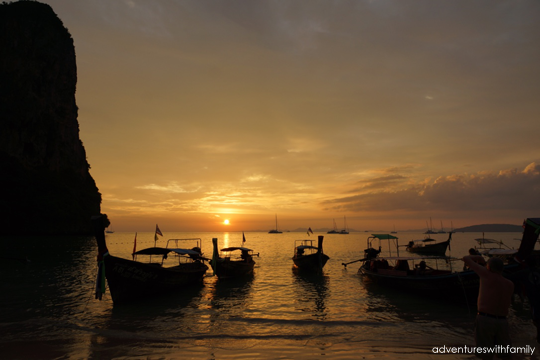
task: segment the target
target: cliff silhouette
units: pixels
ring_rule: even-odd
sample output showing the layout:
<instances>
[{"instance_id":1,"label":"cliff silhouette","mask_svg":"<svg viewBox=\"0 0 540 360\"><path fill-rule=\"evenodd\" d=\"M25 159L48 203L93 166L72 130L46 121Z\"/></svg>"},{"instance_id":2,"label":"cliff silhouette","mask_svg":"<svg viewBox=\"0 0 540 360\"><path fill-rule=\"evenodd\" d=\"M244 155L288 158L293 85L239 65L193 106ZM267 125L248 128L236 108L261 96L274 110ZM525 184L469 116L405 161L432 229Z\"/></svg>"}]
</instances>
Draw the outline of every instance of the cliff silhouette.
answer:
<instances>
[{"instance_id":1,"label":"cliff silhouette","mask_svg":"<svg viewBox=\"0 0 540 360\"><path fill-rule=\"evenodd\" d=\"M2 234L31 235L59 235L92 234L90 217L100 213L101 195L90 173L85 150L79 137L78 110L75 99L77 76L75 49L71 35L49 5L31 1L0 4L0 195L0 226Z\"/></svg>"}]
</instances>

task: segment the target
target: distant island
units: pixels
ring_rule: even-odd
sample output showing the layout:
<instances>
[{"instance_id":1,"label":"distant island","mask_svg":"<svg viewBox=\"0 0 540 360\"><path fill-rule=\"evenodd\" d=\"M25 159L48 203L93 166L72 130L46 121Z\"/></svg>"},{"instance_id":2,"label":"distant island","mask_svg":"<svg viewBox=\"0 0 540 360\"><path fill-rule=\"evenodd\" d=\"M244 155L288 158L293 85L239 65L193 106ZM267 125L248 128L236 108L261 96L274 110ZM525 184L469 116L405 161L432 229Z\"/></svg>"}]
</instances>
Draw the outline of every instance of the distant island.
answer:
<instances>
[{"instance_id":1,"label":"distant island","mask_svg":"<svg viewBox=\"0 0 540 360\"><path fill-rule=\"evenodd\" d=\"M476 225L455 229L454 232L519 232L523 232L523 228L521 225L501 224L483 224L481 225Z\"/></svg>"},{"instance_id":2,"label":"distant island","mask_svg":"<svg viewBox=\"0 0 540 360\"><path fill-rule=\"evenodd\" d=\"M455 229L453 232L516 232L520 233L524 230L521 225L504 224L482 224L480 225L474 225ZM349 229L349 233L362 232L388 233L392 230L361 230ZM325 233L331 229L327 228L317 228L312 230L316 233ZM307 228L297 228L293 230L286 230L283 232L307 232ZM399 232L422 232L426 229L413 229L411 230L402 230ZM254 230L262 232L265 230Z\"/></svg>"}]
</instances>

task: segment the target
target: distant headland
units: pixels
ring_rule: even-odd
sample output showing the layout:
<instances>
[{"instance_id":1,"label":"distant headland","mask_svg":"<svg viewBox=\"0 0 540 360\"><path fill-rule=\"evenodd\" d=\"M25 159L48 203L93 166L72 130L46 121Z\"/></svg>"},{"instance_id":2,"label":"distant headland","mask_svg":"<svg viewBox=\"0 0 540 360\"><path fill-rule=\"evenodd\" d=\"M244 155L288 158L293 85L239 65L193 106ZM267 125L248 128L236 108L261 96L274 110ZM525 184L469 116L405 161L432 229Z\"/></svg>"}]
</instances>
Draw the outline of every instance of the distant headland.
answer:
<instances>
[{"instance_id":1,"label":"distant headland","mask_svg":"<svg viewBox=\"0 0 540 360\"><path fill-rule=\"evenodd\" d=\"M524 228L520 225L504 224L484 224L480 225L474 225L455 229L453 232L522 232ZM359 232L389 232L389 230L363 230L349 229L350 233ZM318 228L312 230L315 232L327 232L330 228ZM290 232L306 232L308 228L296 228ZM417 229L415 230L402 230L399 232L422 232L426 229Z\"/></svg>"},{"instance_id":2,"label":"distant headland","mask_svg":"<svg viewBox=\"0 0 540 360\"><path fill-rule=\"evenodd\" d=\"M78 110L75 99L77 72L74 43L71 35L49 5L33 1L21 1L0 4L0 108L2 113L0 119L0 167L2 171L0 178L0 224L3 235L60 235L91 234L91 216L100 213L101 195L90 173L85 150L79 137Z\"/></svg>"},{"instance_id":3,"label":"distant headland","mask_svg":"<svg viewBox=\"0 0 540 360\"><path fill-rule=\"evenodd\" d=\"M484 224L480 225L476 225L455 229L454 232L523 232L523 228L521 225L501 224Z\"/></svg>"}]
</instances>

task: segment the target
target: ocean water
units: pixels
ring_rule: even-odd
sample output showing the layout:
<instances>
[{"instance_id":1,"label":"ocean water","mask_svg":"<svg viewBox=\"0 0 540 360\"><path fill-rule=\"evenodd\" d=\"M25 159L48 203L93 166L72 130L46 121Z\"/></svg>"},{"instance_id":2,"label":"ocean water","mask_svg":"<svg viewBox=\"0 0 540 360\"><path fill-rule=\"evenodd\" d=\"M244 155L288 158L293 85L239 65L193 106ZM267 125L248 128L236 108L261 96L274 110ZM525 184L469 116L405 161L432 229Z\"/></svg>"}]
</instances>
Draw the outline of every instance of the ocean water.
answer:
<instances>
[{"instance_id":1,"label":"ocean water","mask_svg":"<svg viewBox=\"0 0 540 360\"><path fill-rule=\"evenodd\" d=\"M284 233L274 234L246 232L246 245L257 253L254 277L244 280L220 281L208 271L203 284L184 291L114 308L108 290L102 301L94 299L97 247L93 237L0 238L2 260L0 264L3 289L0 293L0 358L5 359L230 359L352 359L381 357L406 359L435 358L433 347L474 345L473 330L476 304L457 303L408 294L366 283L357 272L360 262L345 266L341 264L362 258L369 233L327 234ZM305 276L292 270L293 240L314 238L324 234L324 250L330 257L322 276ZM536 347L535 329L531 322L528 304L517 299L512 308L510 322L514 345ZM218 237L220 247L241 245L243 233L165 233L157 244L164 246L168 238L201 238L204 255L211 257L211 238ZM115 233L106 236L110 254L131 259L134 233ZM482 233L455 233L449 255L462 258ZM501 240L510 247L519 248L520 233L485 233L486 237ZM154 233L137 233L137 249L153 246ZM411 240L424 238L423 234L403 232L397 234L402 245ZM463 266L462 261L453 261L449 264L458 270ZM446 358L474 358L470 355L447 355ZM434 238L445 241L448 234L436 234Z\"/></svg>"}]
</instances>

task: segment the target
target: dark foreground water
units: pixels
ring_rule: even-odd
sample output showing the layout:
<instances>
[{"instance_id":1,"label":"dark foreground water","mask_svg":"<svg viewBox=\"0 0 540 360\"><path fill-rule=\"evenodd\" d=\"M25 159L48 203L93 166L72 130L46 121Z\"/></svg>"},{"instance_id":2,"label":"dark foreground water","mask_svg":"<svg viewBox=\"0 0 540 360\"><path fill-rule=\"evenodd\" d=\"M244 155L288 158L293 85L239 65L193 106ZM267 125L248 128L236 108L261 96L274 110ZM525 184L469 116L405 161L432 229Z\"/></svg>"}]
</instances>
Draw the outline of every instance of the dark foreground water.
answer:
<instances>
[{"instance_id":1,"label":"dark foreground water","mask_svg":"<svg viewBox=\"0 0 540 360\"><path fill-rule=\"evenodd\" d=\"M107 359L138 358L161 359L252 359L256 358L287 359L355 359L381 357L407 359L426 358L472 358L471 355L433 355L433 347L474 345L473 326L476 304L462 304L425 298L365 284L357 272L360 263L354 263L345 268L342 263L362 258L368 233L352 233L348 235L325 235L324 250L330 257L322 277L301 276L292 270L292 255L294 240L308 238L304 233L267 234L263 233L246 233L246 246L260 253L253 278L242 281L220 281L208 271L203 285L184 293L173 294L121 307L113 307L108 291L102 301L95 300L93 296L96 267L96 245L93 238L0 238L1 255L0 272L2 277L0 299L0 359ZM510 318L514 345L536 347L535 334L527 305L516 300ZM203 253L211 256L211 237L218 237L220 247L241 245L242 233L165 233L164 239L198 237L203 238ZM133 248L134 233L116 233L106 235L110 253L128 259ZM461 258L482 234L454 233L450 255ZM485 235L517 248L521 233L492 233ZM137 249L153 246L153 233L138 233ZM423 234L399 233L400 243L405 244L410 240L423 238ZM443 241L448 235L441 234L434 237ZM459 269L463 262L455 262Z\"/></svg>"}]
</instances>

